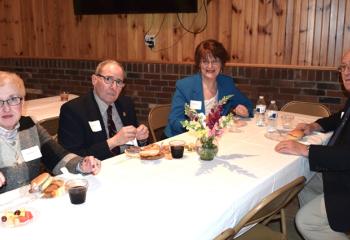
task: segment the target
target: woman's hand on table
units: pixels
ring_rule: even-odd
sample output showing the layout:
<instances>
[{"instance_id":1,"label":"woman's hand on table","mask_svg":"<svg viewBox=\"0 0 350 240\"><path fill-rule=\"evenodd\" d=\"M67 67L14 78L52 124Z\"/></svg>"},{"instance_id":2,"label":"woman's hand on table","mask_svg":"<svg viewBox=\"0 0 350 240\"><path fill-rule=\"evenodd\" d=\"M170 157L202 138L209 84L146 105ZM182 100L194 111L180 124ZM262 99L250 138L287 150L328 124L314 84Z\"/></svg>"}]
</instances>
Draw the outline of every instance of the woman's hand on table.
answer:
<instances>
[{"instance_id":1,"label":"woman's hand on table","mask_svg":"<svg viewBox=\"0 0 350 240\"><path fill-rule=\"evenodd\" d=\"M4 184L5 186L6 180L3 174L2 173L1 171L0 173L0 186L1 188Z\"/></svg>"},{"instance_id":2,"label":"woman's hand on table","mask_svg":"<svg viewBox=\"0 0 350 240\"><path fill-rule=\"evenodd\" d=\"M307 157L308 155L309 150L307 145L305 145L293 140L286 140L278 143L275 147L275 151L280 152L278 153L283 153L287 154L296 155Z\"/></svg>"},{"instance_id":3,"label":"woman's hand on table","mask_svg":"<svg viewBox=\"0 0 350 240\"><path fill-rule=\"evenodd\" d=\"M248 109L243 105L240 104L236 106L237 107L233 109L233 113L239 116L244 117L248 117L249 115Z\"/></svg>"},{"instance_id":4,"label":"woman's hand on table","mask_svg":"<svg viewBox=\"0 0 350 240\"><path fill-rule=\"evenodd\" d=\"M84 173L90 173L94 175L98 174L100 172L101 166L101 161L92 156L86 156L80 163L80 170Z\"/></svg>"}]
</instances>

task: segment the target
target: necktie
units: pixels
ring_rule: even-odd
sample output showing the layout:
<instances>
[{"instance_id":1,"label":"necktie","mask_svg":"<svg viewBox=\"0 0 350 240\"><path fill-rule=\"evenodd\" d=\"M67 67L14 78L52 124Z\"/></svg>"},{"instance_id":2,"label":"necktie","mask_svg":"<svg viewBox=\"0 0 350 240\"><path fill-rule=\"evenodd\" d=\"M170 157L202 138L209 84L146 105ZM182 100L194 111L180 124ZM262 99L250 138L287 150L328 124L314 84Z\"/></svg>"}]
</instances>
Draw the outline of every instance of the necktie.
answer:
<instances>
[{"instance_id":1,"label":"necktie","mask_svg":"<svg viewBox=\"0 0 350 240\"><path fill-rule=\"evenodd\" d=\"M340 124L335 131L331 137L327 145L329 146L333 146L336 141L340 135L345 125L349 118L350 114L350 106L349 106L344 114L344 115Z\"/></svg>"},{"instance_id":2,"label":"necktie","mask_svg":"<svg viewBox=\"0 0 350 240\"><path fill-rule=\"evenodd\" d=\"M110 138L114 136L116 133L117 132L115 124L112 118L112 107L110 104L107 109L107 120L108 134ZM116 147L111 150L114 154L118 155L119 153L120 155L120 148L118 147Z\"/></svg>"}]
</instances>

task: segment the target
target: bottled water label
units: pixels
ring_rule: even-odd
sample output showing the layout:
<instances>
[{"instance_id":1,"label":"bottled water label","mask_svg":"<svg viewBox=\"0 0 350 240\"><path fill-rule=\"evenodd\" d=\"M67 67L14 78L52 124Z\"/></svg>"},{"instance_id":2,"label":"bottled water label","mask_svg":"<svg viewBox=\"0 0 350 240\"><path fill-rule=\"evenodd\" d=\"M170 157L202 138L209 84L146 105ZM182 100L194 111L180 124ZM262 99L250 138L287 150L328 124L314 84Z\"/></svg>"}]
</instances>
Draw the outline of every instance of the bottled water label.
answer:
<instances>
[{"instance_id":1,"label":"bottled water label","mask_svg":"<svg viewBox=\"0 0 350 240\"><path fill-rule=\"evenodd\" d=\"M265 113L266 109L266 105L257 105L256 108L257 113Z\"/></svg>"},{"instance_id":2,"label":"bottled water label","mask_svg":"<svg viewBox=\"0 0 350 240\"><path fill-rule=\"evenodd\" d=\"M271 110L267 112L267 115L268 119L272 120L276 120L277 118L277 111L273 111Z\"/></svg>"},{"instance_id":3,"label":"bottled water label","mask_svg":"<svg viewBox=\"0 0 350 240\"><path fill-rule=\"evenodd\" d=\"M267 130L268 132L272 132L276 131L277 123L277 111L273 110L268 110L267 113L267 119L268 123Z\"/></svg>"}]
</instances>

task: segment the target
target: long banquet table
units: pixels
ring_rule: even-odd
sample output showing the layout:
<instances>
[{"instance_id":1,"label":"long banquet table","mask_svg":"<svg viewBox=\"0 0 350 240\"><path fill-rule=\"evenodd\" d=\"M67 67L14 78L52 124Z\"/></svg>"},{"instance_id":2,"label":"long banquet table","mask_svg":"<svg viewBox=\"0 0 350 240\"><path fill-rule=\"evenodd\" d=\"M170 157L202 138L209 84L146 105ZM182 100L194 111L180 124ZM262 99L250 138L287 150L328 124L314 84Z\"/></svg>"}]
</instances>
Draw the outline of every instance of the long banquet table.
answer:
<instances>
[{"instance_id":1,"label":"long banquet table","mask_svg":"<svg viewBox=\"0 0 350 240\"><path fill-rule=\"evenodd\" d=\"M27 116L32 116L34 120L39 121L59 116L60 108L65 102L60 100L60 96L50 96L52 97L38 98L40 99L27 100L24 102L23 111L23 115ZM70 100L75 98L79 96L73 94L69 94L69 100Z\"/></svg>"},{"instance_id":2,"label":"long banquet table","mask_svg":"<svg viewBox=\"0 0 350 240\"><path fill-rule=\"evenodd\" d=\"M262 198L285 184L302 175L311 177L306 158L281 154L273 151L277 142L265 137L266 128L256 127L254 120L249 120L247 126L240 128L241 132L226 132L219 141L219 154L213 161L201 161L195 152L186 151L183 159L169 160L163 159L151 161L129 158L123 154L102 162L102 170L98 176L85 176L89 181L90 186L86 203L82 205L71 205L67 194L54 199L33 199L27 194L16 200L17 195L23 194L24 188L0 195L0 212L10 208L25 207L33 210L35 217L33 221L24 226L9 228L0 225L0 240L28 239L91 239L95 238L108 239L155 239L207 240L212 239L227 228L233 226ZM318 133L306 138L305 143L324 144L330 135ZM311 122L316 118L304 115L296 115L296 121ZM195 138L187 133L174 137L194 143ZM73 176L65 174L61 177L68 179Z\"/></svg>"}]
</instances>

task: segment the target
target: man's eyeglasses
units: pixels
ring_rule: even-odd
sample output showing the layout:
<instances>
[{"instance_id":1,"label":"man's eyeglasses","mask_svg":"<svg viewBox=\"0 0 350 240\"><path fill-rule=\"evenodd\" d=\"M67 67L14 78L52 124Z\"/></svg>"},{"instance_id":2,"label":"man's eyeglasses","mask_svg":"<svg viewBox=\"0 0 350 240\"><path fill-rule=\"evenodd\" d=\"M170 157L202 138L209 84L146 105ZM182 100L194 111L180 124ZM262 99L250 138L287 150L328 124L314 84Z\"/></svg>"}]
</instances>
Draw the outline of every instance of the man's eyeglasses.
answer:
<instances>
[{"instance_id":1,"label":"man's eyeglasses","mask_svg":"<svg viewBox=\"0 0 350 240\"><path fill-rule=\"evenodd\" d=\"M348 71L349 73L350 69L350 65L346 64L342 64L338 67L338 71L341 72L343 72Z\"/></svg>"},{"instance_id":2,"label":"man's eyeglasses","mask_svg":"<svg viewBox=\"0 0 350 240\"><path fill-rule=\"evenodd\" d=\"M103 78L105 84L112 85L113 83L114 82L115 82L117 86L121 88L125 86L125 84L123 80L119 79L113 79L113 77L109 76L104 76L100 74L94 74L97 76Z\"/></svg>"},{"instance_id":3,"label":"man's eyeglasses","mask_svg":"<svg viewBox=\"0 0 350 240\"><path fill-rule=\"evenodd\" d=\"M10 106L15 106L19 104L20 104L23 99L22 97L12 97L6 100L0 100L0 107L3 107L5 103L5 102Z\"/></svg>"},{"instance_id":4,"label":"man's eyeglasses","mask_svg":"<svg viewBox=\"0 0 350 240\"><path fill-rule=\"evenodd\" d=\"M202 61L201 59L201 63L206 67L207 67L211 64L213 66L217 66L222 62L218 59L215 59L211 61L207 59L203 59Z\"/></svg>"}]
</instances>

